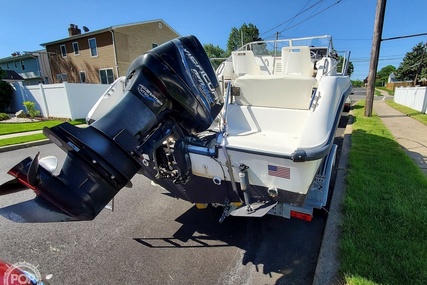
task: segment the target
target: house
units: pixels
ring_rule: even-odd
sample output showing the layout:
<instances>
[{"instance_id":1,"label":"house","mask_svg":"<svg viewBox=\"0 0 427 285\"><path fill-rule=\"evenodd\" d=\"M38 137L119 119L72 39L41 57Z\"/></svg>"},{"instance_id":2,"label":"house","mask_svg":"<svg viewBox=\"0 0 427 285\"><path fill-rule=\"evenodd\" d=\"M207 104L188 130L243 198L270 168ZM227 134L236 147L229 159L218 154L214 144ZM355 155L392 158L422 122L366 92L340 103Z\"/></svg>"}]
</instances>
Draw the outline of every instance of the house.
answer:
<instances>
[{"instance_id":1,"label":"house","mask_svg":"<svg viewBox=\"0 0 427 285\"><path fill-rule=\"evenodd\" d=\"M2 78L0 79L3 81L11 83L16 82L21 82L25 79L16 72L12 70L2 70L3 74Z\"/></svg>"},{"instance_id":2,"label":"house","mask_svg":"<svg viewBox=\"0 0 427 285\"><path fill-rule=\"evenodd\" d=\"M166 23L162 19L148 21L114 26L94 31L89 31L87 27L83 26L83 34L76 24L72 24L68 27L69 37L51 42L41 44L46 50L49 55L49 59L54 82L57 83L65 81L72 83L95 83L110 84L119 77L125 75L130 64L136 57L149 50L180 35Z\"/></svg>"},{"instance_id":3,"label":"house","mask_svg":"<svg viewBox=\"0 0 427 285\"><path fill-rule=\"evenodd\" d=\"M388 81L387 83L397 82L397 80L395 75L392 71L388 77Z\"/></svg>"},{"instance_id":4,"label":"house","mask_svg":"<svg viewBox=\"0 0 427 285\"><path fill-rule=\"evenodd\" d=\"M4 70L10 70L15 72L20 75L23 79L23 85L36 85L42 83L48 84L52 82L52 76L50 70L48 58L47 54L45 50L38 50L40 51L28 52L22 52L24 53L16 52L12 53L10 57L0 58L0 68Z\"/></svg>"}]
</instances>

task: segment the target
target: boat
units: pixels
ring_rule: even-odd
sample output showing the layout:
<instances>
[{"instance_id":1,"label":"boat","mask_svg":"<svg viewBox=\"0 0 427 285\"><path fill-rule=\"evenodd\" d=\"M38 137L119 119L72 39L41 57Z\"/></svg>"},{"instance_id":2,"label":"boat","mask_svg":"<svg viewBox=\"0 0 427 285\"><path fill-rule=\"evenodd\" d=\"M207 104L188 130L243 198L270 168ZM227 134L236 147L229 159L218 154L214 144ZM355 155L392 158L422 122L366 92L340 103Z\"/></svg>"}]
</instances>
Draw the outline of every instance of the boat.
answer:
<instances>
[{"instance_id":1,"label":"boat","mask_svg":"<svg viewBox=\"0 0 427 285\"><path fill-rule=\"evenodd\" d=\"M119 78L100 98L87 117L88 127L82 129L66 123L42 130L48 138L68 154L60 174L54 175L55 163L53 158L28 157L8 172L16 178L7 184L20 183L34 190L37 195L35 199L0 209L0 214L7 218L22 222L37 222L93 220L123 187L132 187L131 178L136 174L141 174L176 197L193 203L201 210L209 205L223 207L220 223L228 216L261 217L267 214L289 218L293 217L311 221L314 209L325 207L337 148L334 144L334 136L344 105L352 87L349 77L346 73L350 54L339 55L333 48L331 35L313 37L252 42L235 51L214 70L202 46L196 37L192 36L178 38L157 47L135 59L124 78Z\"/></svg>"}]
</instances>

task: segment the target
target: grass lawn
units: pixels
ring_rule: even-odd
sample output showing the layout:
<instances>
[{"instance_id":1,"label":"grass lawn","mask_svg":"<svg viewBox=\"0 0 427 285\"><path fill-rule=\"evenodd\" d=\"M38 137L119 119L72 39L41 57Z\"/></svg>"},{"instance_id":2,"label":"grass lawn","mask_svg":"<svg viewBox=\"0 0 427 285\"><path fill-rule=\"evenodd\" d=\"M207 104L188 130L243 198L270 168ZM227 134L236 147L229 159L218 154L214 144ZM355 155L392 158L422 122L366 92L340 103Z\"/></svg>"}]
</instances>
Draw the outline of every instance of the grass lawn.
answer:
<instances>
[{"instance_id":1,"label":"grass lawn","mask_svg":"<svg viewBox=\"0 0 427 285\"><path fill-rule=\"evenodd\" d=\"M0 135L18 133L30 131L41 130L46 126L48 127L52 127L61 123L64 121L56 120L50 120L48 121L37 122L23 123L0 123ZM4 146L30 142L45 139L47 138L42 134L35 134L33 135L28 135L11 138L0 139L0 147ZM74 125L85 123L85 119L80 119L68 122Z\"/></svg>"},{"instance_id":2,"label":"grass lawn","mask_svg":"<svg viewBox=\"0 0 427 285\"><path fill-rule=\"evenodd\" d=\"M386 103L397 110L417 120L426 125L427 125L427 114L422 113L410 108L400 104L396 103L392 100L386 100Z\"/></svg>"},{"instance_id":3,"label":"grass lawn","mask_svg":"<svg viewBox=\"0 0 427 285\"><path fill-rule=\"evenodd\" d=\"M392 90L390 90L384 87L375 87L376 89L380 89L387 92L389 95L394 95L394 91Z\"/></svg>"},{"instance_id":4,"label":"grass lawn","mask_svg":"<svg viewBox=\"0 0 427 285\"><path fill-rule=\"evenodd\" d=\"M40 133L42 134L37 134L25 136L21 136L13 138L0 139L0 147L4 146L13 145L17 144L30 142L40 140L47 139L45 135L44 137L44 134Z\"/></svg>"},{"instance_id":5,"label":"grass lawn","mask_svg":"<svg viewBox=\"0 0 427 285\"><path fill-rule=\"evenodd\" d=\"M29 131L39 130L43 129L44 126L51 127L52 127L61 123L63 123L63 121L57 120L49 120L47 121L36 122L24 123L1 123L1 120L0 123L0 135L16 133L24 132ZM85 123L85 119L79 119L77 120L68 122L75 125Z\"/></svg>"},{"instance_id":6,"label":"grass lawn","mask_svg":"<svg viewBox=\"0 0 427 285\"><path fill-rule=\"evenodd\" d=\"M342 232L340 248L341 266L340 271L346 283L352 285L369 284L427 284L427 178L408 156L404 152L377 116L363 117L364 103L356 103L354 110L355 121L353 125L352 144L350 152L346 194L343 203L343 215Z\"/></svg>"}]
</instances>

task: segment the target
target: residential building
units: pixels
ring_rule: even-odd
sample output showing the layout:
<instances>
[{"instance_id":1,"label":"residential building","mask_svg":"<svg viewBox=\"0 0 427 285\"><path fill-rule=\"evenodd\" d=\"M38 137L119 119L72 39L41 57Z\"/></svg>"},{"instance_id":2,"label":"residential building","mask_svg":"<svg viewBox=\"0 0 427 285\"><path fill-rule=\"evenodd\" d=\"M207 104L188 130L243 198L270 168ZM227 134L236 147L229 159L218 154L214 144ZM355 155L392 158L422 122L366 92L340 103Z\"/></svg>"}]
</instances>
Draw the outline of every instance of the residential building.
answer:
<instances>
[{"instance_id":1,"label":"residential building","mask_svg":"<svg viewBox=\"0 0 427 285\"><path fill-rule=\"evenodd\" d=\"M36 85L42 83L52 83L52 76L50 70L48 58L47 54L45 50L39 50L41 51L27 52L22 52L24 53L16 52L12 53L10 57L0 58L0 68L4 70L10 70L15 72L20 75L23 79L23 85Z\"/></svg>"},{"instance_id":2,"label":"residential building","mask_svg":"<svg viewBox=\"0 0 427 285\"><path fill-rule=\"evenodd\" d=\"M130 64L136 57L158 45L180 36L177 32L161 19L149 21L113 26L91 32L87 27L83 26L84 33L83 34L76 24L71 24L68 29L69 37L51 42L41 44L48 52L53 79L55 83L65 81L75 83L95 83L110 84L119 77L125 75Z\"/></svg>"}]
</instances>

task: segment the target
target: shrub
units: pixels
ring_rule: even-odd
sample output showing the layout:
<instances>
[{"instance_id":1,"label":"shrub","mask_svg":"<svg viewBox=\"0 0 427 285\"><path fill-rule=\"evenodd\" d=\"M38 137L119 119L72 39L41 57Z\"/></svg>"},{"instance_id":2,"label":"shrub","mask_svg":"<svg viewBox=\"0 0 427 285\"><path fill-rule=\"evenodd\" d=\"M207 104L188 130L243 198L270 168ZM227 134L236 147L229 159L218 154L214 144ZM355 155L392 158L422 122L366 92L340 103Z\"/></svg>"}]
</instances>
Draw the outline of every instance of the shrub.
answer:
<instances>
[{"instance_id":1,"label":"shrub","mask_svg":"<svg viewBox=\"0 0 427 285\"><path fill-rule=\"evenodd\" d=\"M32 119L36 116L40 114L40 111L35 109L35 102L30 101L27 101L23 102L23 104L26 109L28 114Z\"/></svg>"},{"instance_id":2,"label":"shrub","mask_svg":"<svg viewBox=\"0 0 427 285\"><path fill-rule=\"evenodd\" d=\"M0 113L0 121L7 120L10 118L6 113Z\"/></svg>"}]
</instances>

